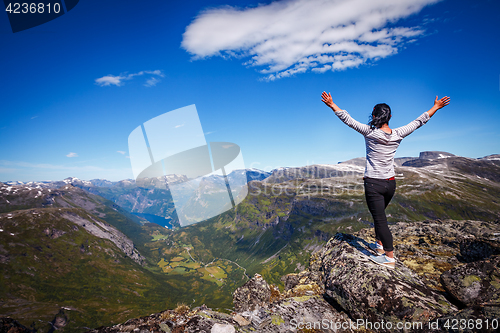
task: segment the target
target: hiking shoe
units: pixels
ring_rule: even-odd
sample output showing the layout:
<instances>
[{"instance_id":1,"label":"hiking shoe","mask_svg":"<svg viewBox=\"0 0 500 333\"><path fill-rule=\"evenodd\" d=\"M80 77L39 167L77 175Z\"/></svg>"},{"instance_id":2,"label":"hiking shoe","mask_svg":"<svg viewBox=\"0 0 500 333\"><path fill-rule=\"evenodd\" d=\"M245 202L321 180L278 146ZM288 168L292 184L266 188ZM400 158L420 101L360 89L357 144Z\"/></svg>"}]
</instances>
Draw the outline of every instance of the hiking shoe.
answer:
<instances>
[{"instance_id":1,"label":"hiking shoe","mask_svg":"<svg viewBox=\"0 0 500 333\"><path fill-rule=\"evenodd\" d=\"M370 258L369 259L375 263L386 267L392 269L396 268L395 267L395 260L393 261L391 261L391 259L384 255L382 256L378 256L372 255L368 257Z\"/></svg>"},{"instance_id":2,"label":"hiking shoe","mask_svg":"<svg viewBox=\"0 0 500 333\"><path fill-rule=\"evenodd\" d=\"M370 243L369 246L370 249L374 250L377 255L380 256L385 254L385 251L383 250L383 246L382 246L376 242L374 243Z\"/></svg>"}]
</instances>

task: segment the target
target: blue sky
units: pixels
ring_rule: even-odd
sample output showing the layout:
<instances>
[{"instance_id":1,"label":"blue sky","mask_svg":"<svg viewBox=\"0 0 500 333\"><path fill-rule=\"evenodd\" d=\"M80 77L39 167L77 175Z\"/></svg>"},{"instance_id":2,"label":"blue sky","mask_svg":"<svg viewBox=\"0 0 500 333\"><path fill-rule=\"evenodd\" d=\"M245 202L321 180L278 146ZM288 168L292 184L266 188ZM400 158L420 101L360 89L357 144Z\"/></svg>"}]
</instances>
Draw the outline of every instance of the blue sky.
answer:
<instances>
[{"instance_id":1,"label":"blue sky","mask_svg":"<svg viewBox=\"0 0 500 333\"><path fill-rule=\"evenodd\" d=\"M169 111L195 103L207 142L223 141L237 143L241 148L246 166L269 170L281 166L300 166L319 163L334 163L365 155L363 137L344 125L320 100L321 91L331 92L335 102L358 120L366 123L374 104L387 102L394 111L390 127L405 125L431 107L435 96L451 96L451 104L437 113L428 123L403 141L396 156L418 156L419 151L440 150L471 158L500 153L500 67L499 24L500 2L493 0L377 0L323 1L319 0L267 1L109 1L82 0L73 10L51 22L13 34L6 13L0 15L1 68L0 181L59 180L70 176L86 179L102 178L117 180L133 177L128 151L128 135L138 126L150 119Z\"/></svg>"}]
</instances>

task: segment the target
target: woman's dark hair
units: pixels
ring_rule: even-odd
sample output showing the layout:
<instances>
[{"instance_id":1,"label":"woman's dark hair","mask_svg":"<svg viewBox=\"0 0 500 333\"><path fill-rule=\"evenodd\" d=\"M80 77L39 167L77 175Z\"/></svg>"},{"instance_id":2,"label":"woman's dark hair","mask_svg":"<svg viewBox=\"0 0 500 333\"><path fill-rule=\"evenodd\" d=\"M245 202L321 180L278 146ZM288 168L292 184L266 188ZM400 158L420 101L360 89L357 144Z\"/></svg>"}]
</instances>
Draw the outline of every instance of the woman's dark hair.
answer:
<instances>
[{"instance_id":1,"label":"woman's dark hair","mask_svg":"<svg viewBox=\"0 0 500 333\"><path fill-rule=\"evenodd\" d=\"M381 103L374 106L372 114L370 118L369 124L372 129L376 128L380 128L383 124L388 123L390 118L391 118L391 111L390 106L384 103Z\"/></svg>"}]
</instances>

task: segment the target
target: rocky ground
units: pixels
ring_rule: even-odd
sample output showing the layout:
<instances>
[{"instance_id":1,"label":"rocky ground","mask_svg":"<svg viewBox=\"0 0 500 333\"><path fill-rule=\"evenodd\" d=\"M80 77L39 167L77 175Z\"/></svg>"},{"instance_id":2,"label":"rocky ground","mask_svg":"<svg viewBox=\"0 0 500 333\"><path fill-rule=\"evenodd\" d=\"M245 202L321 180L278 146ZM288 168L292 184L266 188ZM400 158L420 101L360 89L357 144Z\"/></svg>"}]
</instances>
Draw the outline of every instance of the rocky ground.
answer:
<instances>
[{"instance_id":1,"label":"rocky ground","mask_svg":"<svg viewBox=\"0 0 500 333\"><path fill-rule=\"evenodd\" d=\"M203 306L192 309L184 305L145 317L132 319L124 323L109 327L102 327L89 331L94 333L117 332L208 332L212 333L241 332L401 332L496 332L500 323L500 223L496 222L433 220L413 223L399 223L391 226L395 241L396 268L392 270L372 263L367 257L372 253L367 244L374 241L373 230L364 229L352 235L338 233L321 249L313 254L308 268L297 274L290 274L283 277L285 288L281 292L276 286L270 285L258 274L233 293L234 312L230 314L220 313ZM6 325L11 325L13 332L25 332L13 322L4 322L2 332L9 332Z\"/></svg>"}]
</instances>

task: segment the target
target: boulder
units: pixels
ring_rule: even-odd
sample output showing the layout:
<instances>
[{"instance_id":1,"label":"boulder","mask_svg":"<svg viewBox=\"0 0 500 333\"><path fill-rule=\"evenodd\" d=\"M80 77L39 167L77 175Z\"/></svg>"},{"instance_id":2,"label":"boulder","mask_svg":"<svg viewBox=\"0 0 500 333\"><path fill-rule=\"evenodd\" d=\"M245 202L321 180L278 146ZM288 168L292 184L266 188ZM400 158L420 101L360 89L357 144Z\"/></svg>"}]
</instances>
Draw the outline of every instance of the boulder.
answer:
<instances>
[{"instance_id":1,"label":"boulder","mask_svg":"<svg viewBox=\"0 0 500 333\"><path fill-rule=\"evenodd\" d=\"M454 268L442 274L441 278L444 288L456 299L467 306L473 306L488 303L492 303L499 304L500 300L500 256L496 256L492 258L470 263Z\"/></svg>"},{"instance_id":2,"label":"boulder","mask_svg":"<svg viewBox=\"0 0 500 333\"><path fill-rule=\"evenodd\" d=\"M17 321L13 319L5 317L1 317L3 318L0 318L0 332L19 333L33 333L34 331L22 325Z\"/></svg>"},{"instance_id":3,"label":"boulder","mask_svg":"<svg viewBox=\"0 0 500 333\"><path fill-rule=\"evenodd\" d=\"M261 276L257 274L245 284L234 292L233 298L235 310L239 312L234 314L232 319L240 325L240 330L247 331L286 333L304 330L314 332L335 332L344 325L344 331L351 332L351 328L345 325L350 322L347 314L340 312L329 304L322 296L323 291L316 282L318 278L318 271L304 271L298 274L291 274L284 278L287 282L288 291L278 297L272 297L271 293L273 289ZM319 267L315 264L310 267Z\"/></svg>"},{"instance_id":4,"label":"boulder","mask_svg":"<svg viewBox=\"0 0 500 333\"><path fill-rule=\"evenodd\" d=\"M500 248L498 234L500 224L482 221L430 220L417 222L400 222L389 226L394 237L395 254L404 265L414 271L427 286L439 292L445 291L440 281L441 274L466 262L485 259L496 252ZM374 242L374 232L372 227L371 229L363 229L356 233L357 236L369 242Z\"/></svg>"},{"instance_id":5,"label":"boulder","mask_svg":"<svg viewBox=\"0 0 500 333\"><path fill-rule=\"evenodd\" d=\"M467 239L460 242L460 255L456 257L458 257L460 261L468 263L488 258L494 255L500 255L500 247L498 241L494 241L487 239L476 238L478 239Z\"/></svg>"},{"instance_id":6,"label":"boulder","mask_svg":"<svg viewBox=\"0 0 500 333\"><path fill-rule=\"evenodd\" d=\"M210 332L213 333L235 333L235 329L234 326L227 324L221 324L217 323L213 325Z\"/></svg>"},{"instance_id":7,"label":"boulder","mask_svg":"<svg viewBox=\"0 0 500 333\"><path fill-rule=\"evenodd\" d=\"M390 321L395 322L427 322L432 319L458 310L439 293L425 285L417 274L396 260L396 269L391 269L372 263L368 258L371 253L366 241L353 235L339 233L324 246L318 259L322 262L323 279L326 293L335 302L355 319L366 319L372 322Z\"/></svg>"},{"instance_id":8,"label":"boulder","mask_svg":"<svg viewBox=\"0 0 500 333\"><path fill-rule=\"evenodd\" d=\"M88 331L90 333L108 333L131 332L157 332L172 333L176 332L199 333L225 333L236 332L233 325L237 325L230 315L213 311L204 305L187 311L181 311L169 310L143 317L131 319L122 324L106 327L104 326Z\"/></svg>"},{"instance_id":9,"label":"boulder","mask_svg":"<svg viewBox=\"0 0 500 333\"><path fill-rule=\"evenodd\" d=\"M323 295L324 291L323 285L317 275L318 271L311 271L307 270L299 273L298 274L294 273L286 275L281 278L284 283L284 288L285 290L283 296L286 297L298 297L302 296Z\"/></svg>"},{"instance_id":10,"label":"boulder","mask_svg":"<svg viewBox=\"0 0 500 333\"><path fill-rule=\"evenodd\" d=\"M266 333L277 332L281 333L296 332L335 332L339 331L346 332L353 332L353 327L350 323L350 318L346 313L338 311L333 307L320 295L313 296L291 297L270 304L267 309L270 319L268 324L257 329L258 332Z\"/></svg>"},{"instance_id":11,"label":"boulder","mask_svg":"<svg viewBox=\"0 0 500 333\"><path fill-rule=\"evenodd\" d=\"M260 307L266 306L270 302L271 294L271 289L268 283L263 279L261 275L255 273L254 277L247 282L242 286L240 288L236 289L233 295L233 301L236 312L250 311L254 311Z\"/></svg>"}]
</instances>

